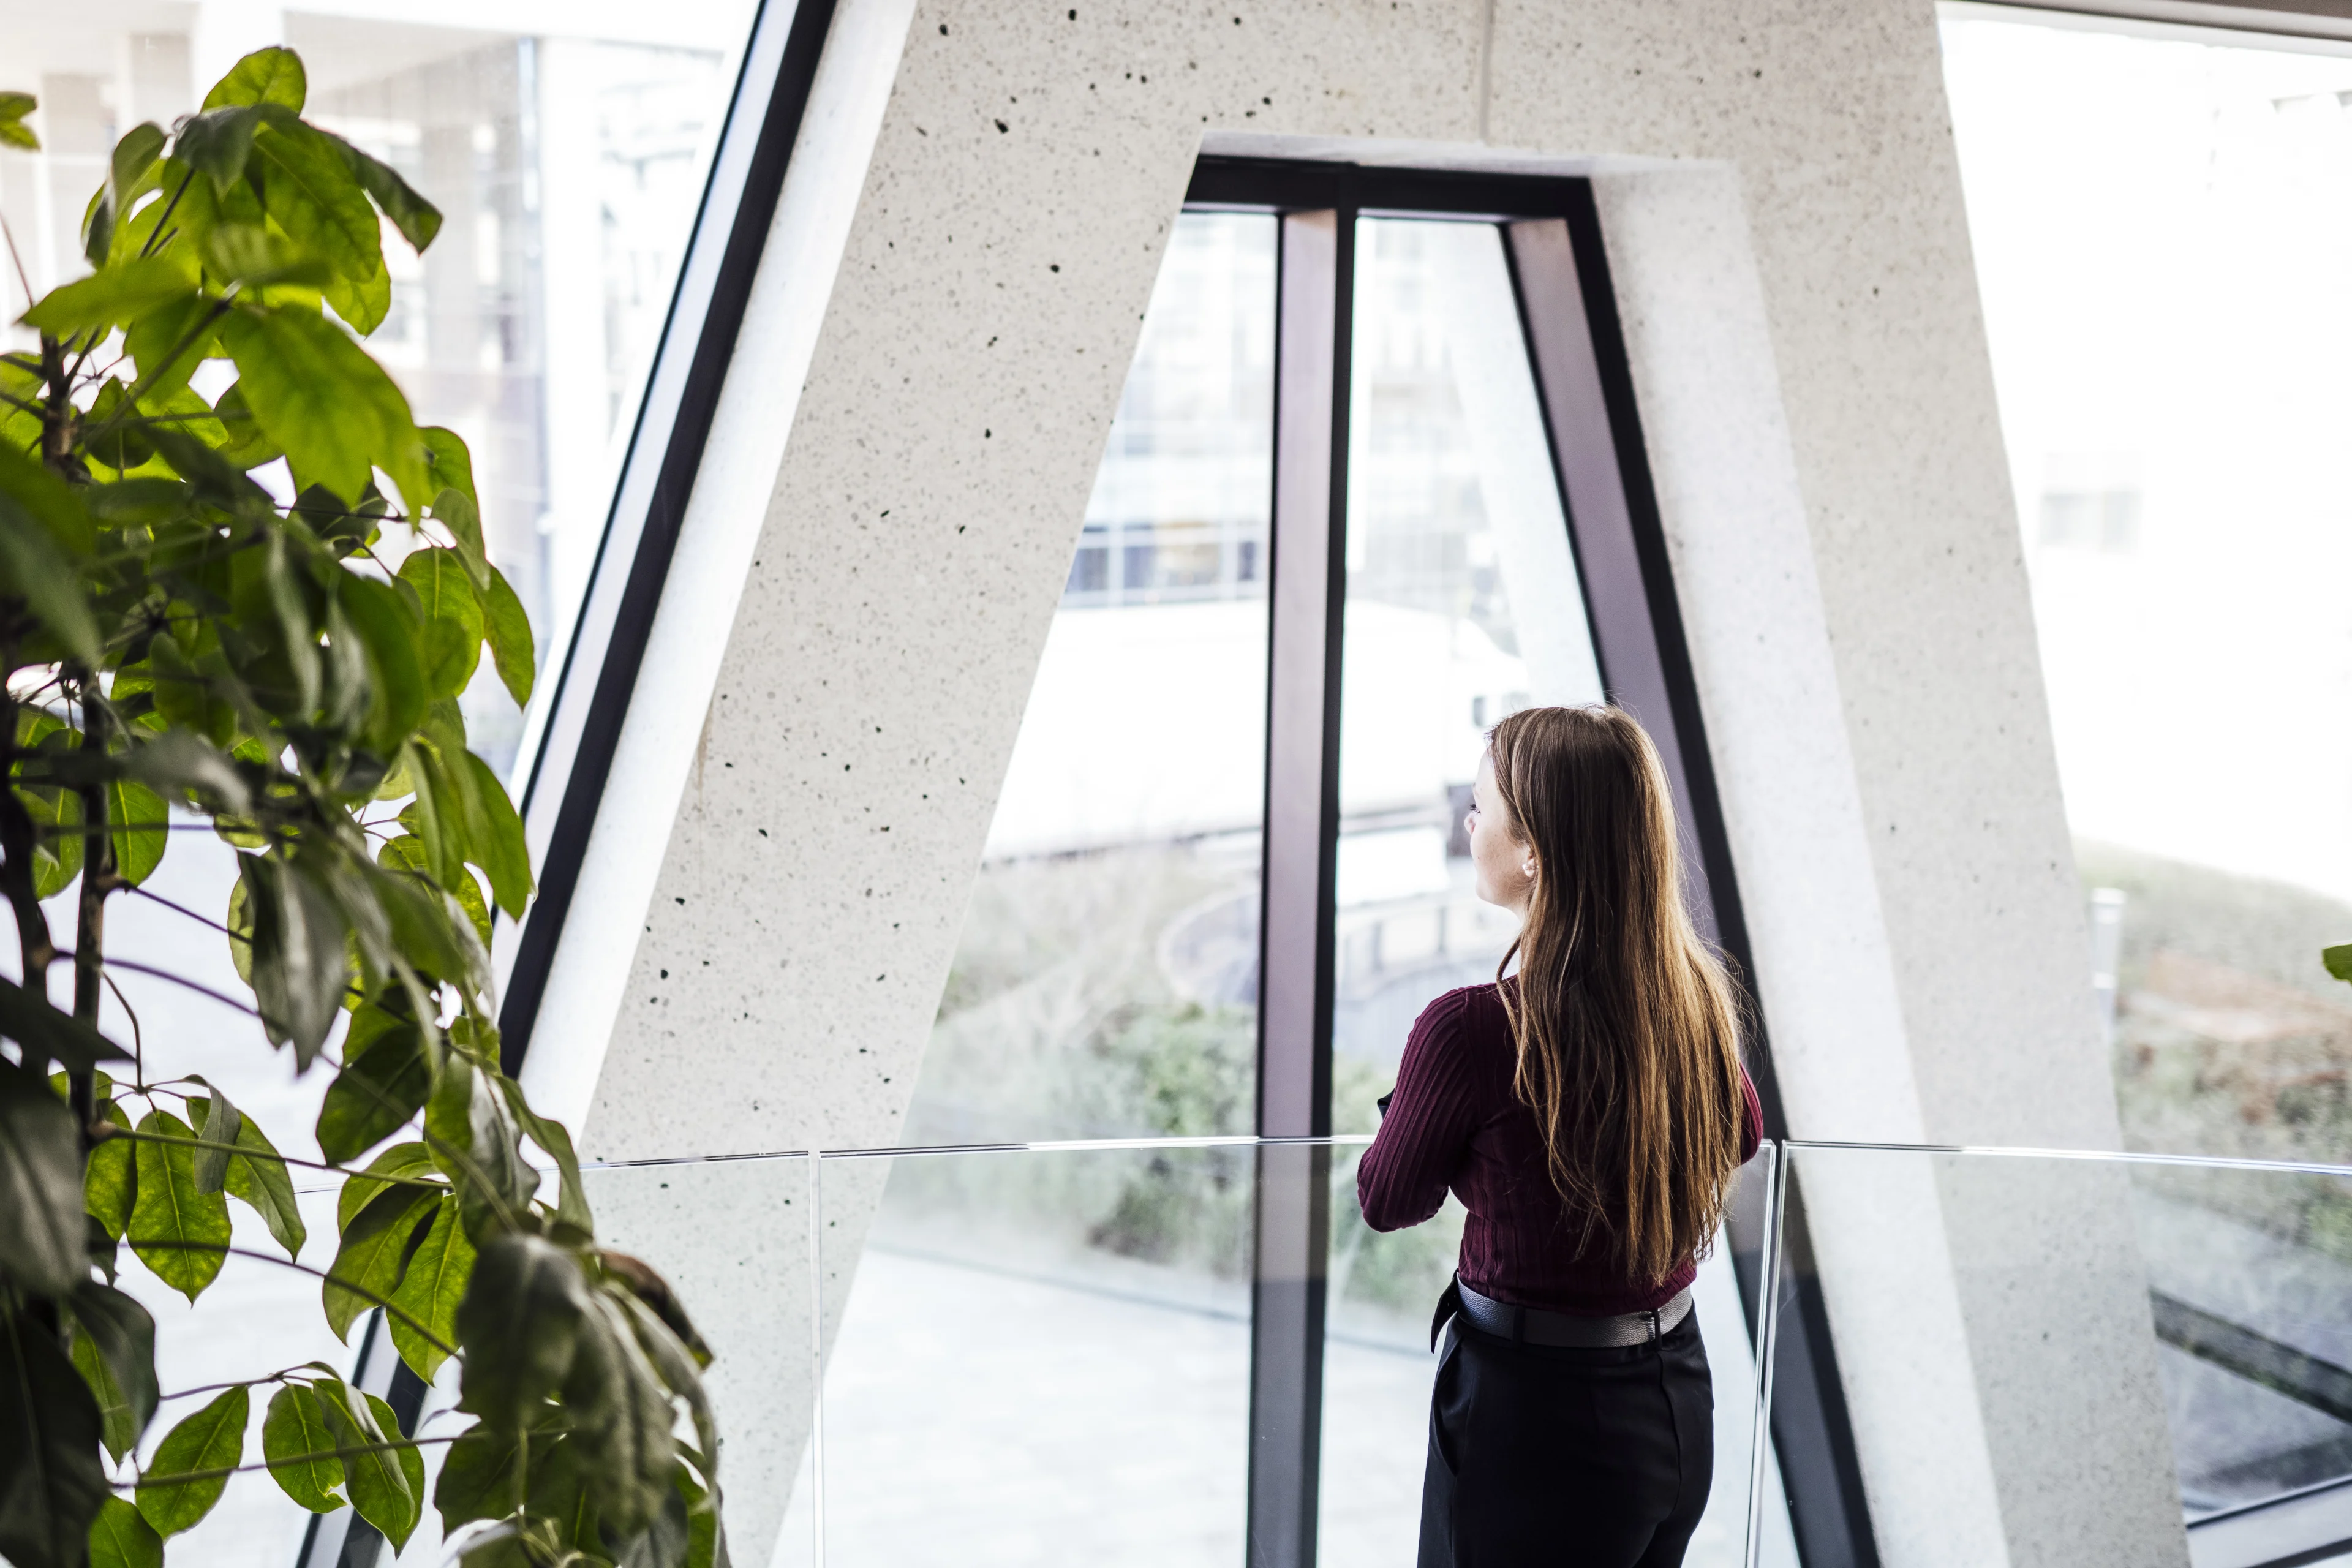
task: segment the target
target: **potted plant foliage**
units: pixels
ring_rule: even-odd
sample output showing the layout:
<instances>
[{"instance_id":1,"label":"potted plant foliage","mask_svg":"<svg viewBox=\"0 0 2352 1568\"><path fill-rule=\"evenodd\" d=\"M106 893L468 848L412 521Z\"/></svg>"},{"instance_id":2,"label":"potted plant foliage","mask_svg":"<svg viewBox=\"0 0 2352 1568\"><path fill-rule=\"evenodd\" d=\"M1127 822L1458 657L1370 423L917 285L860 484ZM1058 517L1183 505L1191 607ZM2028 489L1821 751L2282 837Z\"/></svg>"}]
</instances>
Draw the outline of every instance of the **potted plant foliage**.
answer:
<instances>
[{"instance_id":1,"label":"potted plant foliage","mask_svg":"<svg viewBox=\"0 0 2352 1568\"><path fill-rule=\"evenodd\" d=\"M498 776L469 747L457 700L484 653L519 702L533 682L532 637L516 596L485 552L467 450L451 431L415 426L407 400L361 342L387 315L386 228L421 252L441 216L390 166L304 119L305 72L291 51L248 55L172 130L142 123L120 140L83 226L89 275L47 293L24 316L40 348L0 360L0 653L5 659L0 888L15 923L21 982L0 983L0 1554L17 1568L155 1564L242 1468L266 1468L290 1500L320 1513L348 1505L397 1547L422 1518L425 1442L447 1444L432 1500L469 1564L707 1564L720 1557L705 1350L668 1292L644 1265L598 1248L572 1143L501 1069L487 952L494 909L519 918L533 888L521 825ZM249 988L248 1009L295 1071L330 1075L316 1128L322 1163L292 1159L224 1093L100 1028L114 971L163 972L107 942L109 902L140 896L177 832L196 828L236 846L238 876L223 909L179 912L218 928ZM339 1335L379 1310L400 1356L426 1381L457 1357L466 1429L442 1439L406 1436L385 1405L321 1362L225 1385L155 1440L154 1321L115 1281L121 1249L194 1302L226 1268L295 1268L318 1276L324 1315ZM341 1180L332 1263L308 1265L292 1165ZM229 1202L257 1212L284 1256L232 1246ZM0 93L0 142L32 147L29 96ZM254 1402L267 1401L258 1455L245 1441Z\"/></svg>"}]
</instances>

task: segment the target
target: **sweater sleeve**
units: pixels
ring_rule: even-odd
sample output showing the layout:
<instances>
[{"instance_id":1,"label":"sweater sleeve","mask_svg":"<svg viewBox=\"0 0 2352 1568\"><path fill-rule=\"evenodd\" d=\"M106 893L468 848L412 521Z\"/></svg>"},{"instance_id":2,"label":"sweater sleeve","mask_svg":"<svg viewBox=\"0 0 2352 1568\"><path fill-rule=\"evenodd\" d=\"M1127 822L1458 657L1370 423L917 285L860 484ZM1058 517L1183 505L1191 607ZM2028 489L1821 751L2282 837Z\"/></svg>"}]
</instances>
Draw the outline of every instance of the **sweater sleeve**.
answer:
<instances>
[{"instance_id":1,"label":"sweater sleeve","mask_svg":"<svg viewBox=\"0 0 2352 1568\"><path fill-rule=\"evenodd\" d=\"M1374 1140L1359 1164L1358 1196L1364 1220L1374 1230L1391 1231L1423 1222L1439 1211L1477 1124L1462 1037L1468 993L1455 991L1439 998L1423 1012L1411 1032L1387 1111Z\"/></svg>"}]
</instances>

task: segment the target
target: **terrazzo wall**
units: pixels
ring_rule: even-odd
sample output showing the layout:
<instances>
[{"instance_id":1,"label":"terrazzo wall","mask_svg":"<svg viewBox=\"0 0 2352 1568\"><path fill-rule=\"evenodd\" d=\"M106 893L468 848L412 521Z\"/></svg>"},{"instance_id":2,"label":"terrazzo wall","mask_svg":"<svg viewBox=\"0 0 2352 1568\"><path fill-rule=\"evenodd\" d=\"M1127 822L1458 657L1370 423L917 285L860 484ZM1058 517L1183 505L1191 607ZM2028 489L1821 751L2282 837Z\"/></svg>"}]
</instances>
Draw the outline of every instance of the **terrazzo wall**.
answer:
<instances>
[{"instance_id":1,"label":"terrazzo wall","mask_svg":"<svg viewBox=\"0 0 2352 1568\"><path fill-rule=\"evenodd\" d=\"M1157 267L1197 153L1212 149L1588 173L1594 177L1791 1130L1799 1136L2113 1147L2117 1140L1981 327L1929 0L1227 0L845 1L730 381L706 468L555 973L532 1071L569 1085L584 1152L604 1158L894 1143L957 940L978 858ZM2030 1307L1954 1277L1943 1248L1987 1217L1926 1178L1850 1230L1920 1254L1907 1272L1853 1262L1875 1286L1832 1296L1863 1460L1889 1563L2185 1563L2143 1300L2104 1285ZM2055 1331L2117 1361L2079 1391L2011 1385L2005 1352ZM751 1443L770 1479L790 1474L806 1389ZM2115 1215L2063 1211L2024 1239L2050 1262Z\"/></svg>"}]
</instances>

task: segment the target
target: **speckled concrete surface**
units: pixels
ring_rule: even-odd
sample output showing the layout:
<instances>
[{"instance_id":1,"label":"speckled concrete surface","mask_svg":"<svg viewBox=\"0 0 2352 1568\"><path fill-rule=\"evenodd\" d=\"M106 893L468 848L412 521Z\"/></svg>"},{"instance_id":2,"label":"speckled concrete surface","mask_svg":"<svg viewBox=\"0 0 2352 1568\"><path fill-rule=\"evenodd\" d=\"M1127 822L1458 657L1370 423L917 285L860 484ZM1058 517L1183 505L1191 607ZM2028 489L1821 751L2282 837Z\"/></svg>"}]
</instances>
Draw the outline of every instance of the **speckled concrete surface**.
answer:
<instances>
[{"instance_id":1,"label":"speckled concrete surface","mask_svg":"<svg viewBox=\"0 0 2352 1568\"><path fill-rule=\"evenodd\" d=\"M1801 1132L2101 1145L2115 1141L2114 1110L2081 976L2083 942L1927 1L1409 4L940 3L918 6L713 689L652 678L641 700L706 716L656 885L581 913L642 925L583 1138L600 1155L891 1142L906 1108L991 811L1169 225L1202 134L1398 138L1598 163L1625 225L1680 175L1730 182L1709 215L1748 301L1741 426L1760 468L1706 438L1685 341L1654 347L1643 418L1682 437L1654 447L1711 728L1741 742L1717 756L1740 868L1756 906L1761 989ZM2056 1561L2069 1485L2096 1480L2096 1464L2037 1481L2049 1450L1986 1389L2011 1560ZM2178 1523L2147 1514L2081 1561L2178 1561ZM1644 300L1641 256L1618 256L1621 297Z\"/></svg>"}]
</instances>

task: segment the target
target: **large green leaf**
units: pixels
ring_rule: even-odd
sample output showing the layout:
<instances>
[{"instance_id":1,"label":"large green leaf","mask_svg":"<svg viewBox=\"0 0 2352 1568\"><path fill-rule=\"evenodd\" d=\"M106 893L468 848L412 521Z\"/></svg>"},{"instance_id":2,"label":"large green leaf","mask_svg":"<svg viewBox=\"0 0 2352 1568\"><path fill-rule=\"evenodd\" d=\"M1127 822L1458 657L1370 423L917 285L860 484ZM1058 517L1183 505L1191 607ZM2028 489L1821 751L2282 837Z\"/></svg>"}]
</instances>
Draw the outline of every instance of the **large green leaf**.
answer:
<instances>
[{"instance_id":1,"label":"large green leaf","mask_svg":"<svg viewBox=\"0 0 2352 1568\"><path fill-rule=\"evenodd\" d=\"M202 106L205 110L240 105L276 104L298 113L304 108L307 93L307 77L299 58L292 49L273 46L247 54L209 90Z\"/></svg>"},{"instance_id":2,"label":"large green leaf","mask_svg":"<svg viewBox=\"0 0 2352 1568\"><path fill-rule=\"evenodd\" d=\"M215 1088L210 1097L195 1097L189 1101L191 1120L204 1146L193 1152L192 1172L199 1192L209 1194L225 1193L228 1168L243 1122L243 1115L223 1092ZM192 1075L193 1081L205 1082L200 1075Z\"/></svg>"},{"instance_id":3,"label":"large green leaf","mask_svg":"<svg viewBox=\"0 0 2352 1568\"><path fill-rule=\"evenodd\" d=\"M89 1274L83 1217L81 1152L73 1114L43 1078L0 1058L0 1270L38 1295L58 1296L69 1292Z\"/></svg>"},{"instance_id":4,"label":"large green leaf","mask_svg":"<svg viewBox=\"0 0 2352 1568\"><path fill-rule=\"evenodd\" d=\"M367 1203L343 1229L340 1247L321 1292L328 1322L340 1338L347 1338L349 1326L363 1312L390 1298L399 1284L412 1241L420 1226L433 1215L439 1198L434 1190L403 1185L387 1188Z\"/></svg>"},{"instance_id":5,"label":"large green leaf","mask_svg":"<svg viewBox=\"0 0 2352 1568\"><path fill-rule=\"evenodd\" d=\"M484 1242L456 1321L465 1356L460 1405L502 1431L514 1431L527 1420L532 1409L564 1384L572 1372L590 1291L576 1257L543 1237L512 1231Z\"/></svg>"},{"instance_id":6,"label":"large green leaf","mask_svg":"<svg viewBox=\"0 0 2352 1568\"><path fill-rule=\"evenodd\" d=\"M333 897L302 862L275 856L242 855L239 862L253 919L252 982L266 1030L274 1043L291 1043L295 1047L298 1071L308 1068L341 1016L351 976L347 942L349 928Z\"/></svg>"},{"instance_id":7,"label":"large green leaf","mask_svg":"<svg viewBox=\"0 0 2352 1568\"><path fill-rule=\"evenodd\" d=\"M405 399L387 374L346 331L320 316L290 307L272 310L239 308L224 320L221 338L236 365L247 405L264 430L282 447L298 475L324 484L347 500L357 500L370 482L372 465L389 474L408 506L421 506L429 499L422 444Z\"/></svg>"},{"instance_id":8,"label":"large green leaf","mask_svg":"<svg viewBox=\"0 0 2352 1568\"><path fill-rule=\"evenodd\" d=\"M444 220L439 210L413 189L394 168L346 142L342 148L351 161L355 177L415 250L420 253L433 242Z\"/></svg>"},{"instance_id":9,"label":"large green leaf","mask_svg":"<svg viewBox=\"0 0 2352 1568\"><path fill-rule=\"evenodd\" d=\"M405 598L389 586L347 571L337 583L339 601L365 649L375 683L370 723L370 741L379 755L389 758L406 742L425 711L429 698L419 656L421 628Z\"/></svg>"},{"instance_id":10,"label":"large green leaf","mask_svg":"<svg viewBox=\"0 0 2352 1568\"><path fill-rule=\"evenodd\" d=\"M535 1521L551 1531L558 1553L577 1544L602 1554L604 1544L597 1529L577 1442L568 1430L568 1416L550 1405L534 1410L526 1427L509 1432L482 1422L467 1429L446 1452L433 1499L451 1533L462 1522L502 1519L513 1510L519 1488Z\"/></svg>"},{"instance_id":11,"label":"large green leaf","mask_svg":"<svg viewBox=\"0 0 2352 1568\"><path fill-rule=\"evenodd\" d=\"M425 1132L436 1161L456 1183L470 1226L478 1233L485 1225L505 1223L499 1213L520 1214L536 1190L541 1175L521 1155L521 1131L488 1074L454 1054L436 1080L425 1111Z\"/></svg>"},{"instance_id":12,"label":"large green leaf","mask_svg":"<svg viewBox=\"0 0 2352 1568\"><path fill-rule=\"evenodd\" d=\"M119 216L141 191L153 183L149 177L159 159L166 141L163 132L151 121L135 125L117 142L110 161L106 182L93 196L83 226L83 252L94 268L104 268L111 253Z\"/></svg>"},{"instance_id":13,"label":"large green leaf","mask_svg":"<svg viewBox=\"0 0 2352 1568\"><path fill-rule=\"evenodd\" d=\"M728 1561L723 1545L723 1519L716 1497L690 1475L683 1463L676 1471L675 1483L688 1517L688 1539L681 1568L718 1568Z\"/></svg>"},{"instance_id":14,"label":"large green leaf","mask_svg":"<svg viewBox=\"0 0 2352 1568\"><path fill-rule=\"evenodd\" d=\"M246 402L240 385L232 384L215 403L215 414L226 437L220 451L223 458L233 466L244 470L258 467L282 455L282 450L259 426Z\"/></svg>"},{"instance_id":15,"label":"large green leaf","mask_svg":"<svg viewBox=\"0 0 2352 1568\"><path fill-rule=\"evenodd\" d=\"M126 325L157 307L195 292L196 279L187 261L175 256L160 256L125 261L52 290L21 318L25 323L46 334L60 338Z\"/></svg>"},{"instance_id":16,"label":"large green leaf","mask_svg":"<svg viewBox=\"0 0 2352 1568\"><path fill-rule=\"evenodd\" d=\"M341 1447L349 1450L343 1459L351 1500L358 1514L382 1531L396 1551L404 1545L421 1516L424 1489L421 1458L414 1447L390 1448L401 1437L397 1424L384 1402L341 1383L321 1380L317 1386L320 1406Z\"/></svg>"},{"instance_id":17,"label":"large green leaf","mask_svg":"<svg viewBox=\"0 0 2352 1568\"><path fill-rule=\"evenodd\" d=\"M16 800L32 822L37 834L34 859L35 895L41 900L52 899L71 884L81 869L86 837L74 830L82 826L82 804L78 793L66 789L20 785L16 788Z\"/></svg>"},{"instance_id":18,"label":"large green leaf","mask_svg":"<svg viewBox=\"0 0 2352 1568\"><path fill-rule=\"evenodd\" d=\"M98 1220L110 1237L121 1238L131 1223L135 1190L134 1143L129 1137L116 1137L100 1140L88 1153L83 1185L86 1211ZM100 1119L128 1132L131 1121L119 1104L108 1099L98 1106Z\"/></svg>"},{"instance_id":19,"label":"large green leaf","mask_svg":"<svg viewBox=\"0 0 2352 1568\"><path fill-rule=\"evenodd\" d=\"M77 1327L71 1356L100 1406L105 1444L110 1453L119 1461L142 1437L159 1404L160 1393L154 1367L154 1325L151 1315L134 1299L110 1286L87 1279L77 1288L68 1304Z\"/></svg>"},{"instance_id":20,"label":"large green leaf","mask_svg":"<svg viewBox=\"0 0 2352 1568\"><path fill-rule=\"evenodd\" d=\"M356 1051L347 1047L345 1060L325 1096L317 1126L319 1144L328 1159L340 1163L351 1161L407 1125L431 1092L432 1067L421 1028L412 1021L395 1019L390 1026L365 1037Z\"/></svg>"},{"instance_id":21,"label":"large green leaf","mask_svg":"<svg viewBox=\"0 0 2352 1568\"><path fill-rule=\"evenodd\" d=\"M107 1494L107 1479L100 1459L100 1420L97 1404L53 1331L13 1304L0 1315L0 1556L21 1568L76 1568L92 1521Z\"/></svg>"},{"instance_id":22,"label":"large green leaf","mask_svg":"<svg viewBox=\"0 0 2352 1568\"><path fill-rule=\"evenodd\" d=\"M161 795L142 784L118 779L108 784L108 816L118 875L133 887L144 882L161 862L169 845L168 809Z\"/></svg>"},{"instance_id":23,"label":"large green leaf","mask_svg":"<svg viewBox=\"0 0 2352 1568\"><path fill-rule=\"evenodd\" d=\"M606 1290L592 1289L577 1339L578 1349L563 1386L564 1402L573 1411L584 1461L595 1485L599 1514L613 1531L627 1536L649 1527L663 1506L676 1457L675 1410L631 1326L623 1302Z\"/></svg>"},{"instance_id":24,"label":"large green leaf","mask_svg":"<svg viewBox=\"0 0 2352 1568\"><path fill-rule=\"evenodd\" d=\"M252 1209L264 1220L273 1237L292 1258L298 1257L308 1236L289 1172L272 1143L249 1117L241 1120L236 1141L237 1152L229 1160L226 1172L226 1193Z\"/></svg>"},{"instance_id":25,"label":"large green leaf","mask_svg":"<svg viewBox=\"0 0 2352 1568\"><path fill-rule=\"evenodd\" d=\"M391 1303L445 1345L457 1343L456 1315L475 1260L476 1251L461 1223L456 1198L443 1198L424 1242L416 1248ZM429 1384L448 1355L400 1315L386 1314L393 1342L404 1362Z\"/></svg>"},{"instance_id":26,"label":"large green leaf","mask_svg":"<svg viewBox=\"0 0 2352 1568\"><path fill-rule=\"evenodd\" d=\"M474 480L469 450L465 441L456 432L441 426L423 426L419 432L426 445L428 468L435 484L443 489L454 489L469 501L478 502Z\"/></svg>"},{"instance_id":27,"label":"large green leaf","mask_svg":"<svg viewBox=\"0 0 2352 1568\"><path fill-rule=\"evenodd\" d=\"M163 1568L163 1542L132 1503L118 1497L107 1497L89 1531L89 1568Z\"/></svg>"},{"instance_id":28,"label":"large green leaf","mask_svg":"<svg viewBox=\"0 0 2352 1568\"><path fill-rule=\"evenodd\" d=\"M416 1184L421 1191L428 1182L436 1193L447 1190L440 1182L438 1171L423 1142L399 1143L379 1154L362 1172L348 1177L338 1194L337 1231L348 1228L352 1218L377 1194L399 1184ZM408 1184L394 1178L412 1178Z\"/></svg>"},{"instance_id":29,"label":"large green leaf","mask_svg":"<svg viewBox=\"0 0 2352 1568\"><path fill-rule=\"evenodd\" d=\"M524 828L501 783L487 763L468 751L463 760L472 775L479 808L480 829L475 837L475 859L488 873L499 906L513 919L520 919L534 887Z\"/></svg>"},{"instance_id":30,"label":"large green leaf","mask_svg":"<svg viewBox=\"0 0 2352 1568\"><path fill-rule=\"evenodd\" d=\"M435 698L455 697L463 691L478 660L485 632L483 612L471 577L457 551L428 547L412 551L401 564L399 577L414 587L425 619L423 664L428 689Z\"/></svg>"},{"instance_id":31,"label":"large green leaf","mask_svg":"<svg viewBox=\"0 0 2352 1568\"><path fill-rule=\"evenodd\" d=\"M221 1271L232 1236L226 1198L220 1193L205 1194L197 1187L193 1168L193 1150L189 1143L142 1141L136 1150L136 1194L128 1239L135 1253L159 1278L194 1301ZM193 1142L193 1129L169 1111L152 1110L139 1121L138 1131Z\"/></svg>"},{"instance_id":32,"label":"large green leaf","mask_svg":"<svg viewBox=\"0 0 2352 1568\"><path fill-rule=\"evenodd\" d=\"M520 1085L501 1074L499 1084L517 1119L532 1141L556 1161L559 1173L559 1200L555 1217L558 1225L577 1229L584 1238L593 1229L593 1219L581 1177L577 1158L568 1131L560 1121L540 1116L530 1107Z\"/></svg>"},{"instance_id":33,"label":"large green leaf","mask_svg":"<svg viewBox=\"0 0 2352 1568\"><path fill-rule=\"evenodd\" d=\"M702 1454L716 1457L719 1447L715 1415L702 1381L696 1349L690 1349L688 1339L678 1334L662 1312L633 1292L606 1292L622 1304L639 1344L669 1393L687 1400ZM698 1362L707 1363L709 1355L703 1351ZM715 1474L715 1457L708 1463ZM699 1346L698 1336L691 1343Z\"/></svg>"},{"instance_id":34,"label":"large green leaf","mask_svg":"<svg viewBox=\"0 0 2352 1568\"><path fill-rule=\"evenodd\" d=\"M138 1510L160 1536L166 1538L192 1528L215 1507L226 1485L227 1476L202 1473L232 1469L241 1462L249 1410L249 1393L244 1385L229 1388L172 1428L143 1469L135 1495ZM178 1481L174 1478L194 1475L200 1478Z\"/></svg>"},{"instance_id":35,"label":"large green leaf","mask_svg":"<svg viewBox=\"0 0 2352 1568\"><path fill-rule=\"evenodd\" d=\"M2328 973L2340 980L2352 982L2352 943L2326 947L2322 953L2323 963Z\"/></svg>"},{"instance_id":36,"label":"large green leaf","mask_svg":"<svg viewBox=\"0 0 2352 1568\"><path fill-rule=\"evenodd\" d=\"M330 300L355 330L365 335L383 320L380 303L356 316L346 307L363 298L359 288L384 273L379 218L357 180L342 145L298 122L266 125L255 137L254 159L266 174L262 188L265 210L296 245L325 259L338 279L352 287L330 293Z\"/></svg>"},{"instance_id":37,"label":"large green leaf","mask_svg":"<svg viewBox=\"0 0 2352 1568\"><path fill-rule=\"evenodd\" d=\"M483 595L485 632L491 648L495 668L519 706L527 705L535 682L535 647L530 622L515 592L496 567L490 567L490 582Z\"/></svg>"},{"instance_id":38,"label":"large green leaf","mask_svg":"<svg viewBox=\"0 0 2352 1568\"><path fill-rule=\"evenodd\" d=\"M490 569L486 551L478 508L470 495L452 486L444 486L432 503L432 519L448 531L477 589L488 587Z\"/></svg>"},{"instance_id":39,"label":"large green leaf","mask_svg":"<svg viewBox=\"0 0 2352 1568\"><path fill-rule=\"evenodd\" d=\"M171 153L173 159L205 177L224 206L245 174L254 134L261 120L257 109L249 104L212 107L177 124ZM188 201L183 196L184 220L195 226L204 224L205 205Z\"/></svg>"},{"instance_id":40,"label":"large green leaf","mask_svg":"<svg viewBox=\"0 0 2352 1568\"><path fill-rule=\"evenodd\" d=\"M327 1513L344 1505L337 1491L346 1480L343 1461L333 1451L339 1447L320 1395L308 1386L289 1384L272 1397L266 1415L263 1436L264 1457L281 1489L300 1506L315 1513Z\"/></svg>"}]
</instances>

